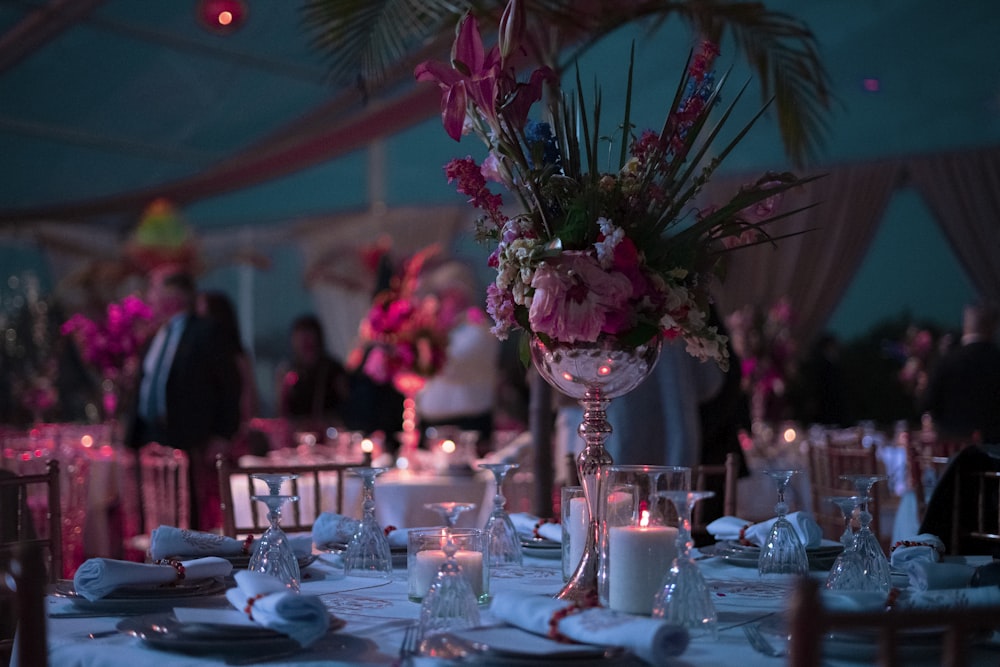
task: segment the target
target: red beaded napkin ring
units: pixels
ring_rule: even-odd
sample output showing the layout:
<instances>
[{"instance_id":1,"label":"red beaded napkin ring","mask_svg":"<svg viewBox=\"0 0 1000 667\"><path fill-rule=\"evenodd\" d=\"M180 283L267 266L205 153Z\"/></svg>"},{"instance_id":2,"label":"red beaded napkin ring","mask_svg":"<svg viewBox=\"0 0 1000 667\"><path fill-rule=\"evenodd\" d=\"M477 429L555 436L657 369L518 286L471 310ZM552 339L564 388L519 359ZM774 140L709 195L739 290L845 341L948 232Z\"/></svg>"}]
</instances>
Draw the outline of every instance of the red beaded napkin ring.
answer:
<instances>
[{"instance_id":1,"label":"red beaded napkin ring","mask_svg":"<svg viewBox=\"0 0 1000 667\"><path fill-rule=\"evenodd\" d=\"M246 538L241 548L241 553L244 555L249 555L251 551L251 547L254 540L253 534L249 534Z\"/></svg>"},{"instance_id":2,"label":"red beaded napkin ring","mask_svg":"<svg viewBox=\"0 0 1000 667\"><path fill-rule=\"evenodd\" d=\"M185 566L179 560L171 559L160 559L153 562L157 565L167 565L173 567L177 574L177 581L184 580L186 575Z\"/></svg>"},{"instance_id":3,"label":"red beaded napkin ring","mask_svg":"<svg viewBox=\"0 0 1000 667\"><path fill-rule=\"evenodd\" d=\"M571 639L560 633L558 627L561 620L569 616L583 611L586 609L600 606L596 591L591 591L582 602L574 602L568 606L555 611L549 619L549 624L548 637L553 640L562 643L577 643Z\"/></svg>"},{"instance_id":4,"label":"red beaded napkin ring","mask_svg":"<svg viewBox=\"0 0 1000 667\"><path fill-rule=\"evenodd\" d=\"M397 527L393 525L387 525L383 530L385 538L386 537L388 537L390 533L398 529L397 528Z\"/></svg>"},{"instance_id":5,"label":"red beaded napkin ring","mask_svg":"<svg viewBox=\"0 0 1000 667\"><path fill-rule=\"evenodd\" d=\"M544 539L539 533L540 527L548 523L559 523L559 521L553 518L549 518L547 519L541 519L536 522L532 530L533 536L537 539Z\"/></svg>"},{"instance_id":6,"label":"red beaded napkin ring","mask_svg":"<svg viewBox=\"0 0 1000 667\"><path fill-rule=\"evenodd\" d=\"M263 592L247 599L247 603L243 610L247 615L250 620L253 620L252 609L256 601L264 597Z\"/></svg>"},{"instance_id":7,"label":"red beaded napkin ring","mask_svg":"<svg viewBox=\"0 0 1000 667\"><path fill-rule=\"evenodd\" d=\"M917 547L921 546L930 547L937 550L937 546L934 543L917 541L901 540L895 542L890 548L890 553L894 551L898 548L911 547Z\"/></svg>"}]
</instances>

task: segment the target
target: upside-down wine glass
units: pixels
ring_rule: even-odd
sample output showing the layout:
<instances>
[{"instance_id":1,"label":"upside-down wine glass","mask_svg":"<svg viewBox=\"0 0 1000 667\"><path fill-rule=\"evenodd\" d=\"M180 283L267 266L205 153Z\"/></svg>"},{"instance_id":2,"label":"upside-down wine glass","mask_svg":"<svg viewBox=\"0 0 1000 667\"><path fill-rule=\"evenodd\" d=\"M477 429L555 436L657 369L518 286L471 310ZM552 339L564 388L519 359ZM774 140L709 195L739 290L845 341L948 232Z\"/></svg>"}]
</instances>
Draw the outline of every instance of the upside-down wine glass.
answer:
<instances>
[{"instance_id":1,"label":"upside-down wine glass","mask_svg":"<svg viewBox=\"0 0 1000 667\"><path fill-rule=\"evenodd\" d=\"M281 581L290 589L298 593L301 574L297 559L287 536L280 527L281 509L284 503L299 501L298 495L281 495L281 488L284 483L297 478L297 474L263 473L254 473L250 477L264 482L268 488L268 495L256 494L252 496L253 500L262 502L267 506L269 526L260 539L248 563L248 570L270 575Z\"/></svg>"},{"instance_id":2,"label":"upside-down wine glass","mask_svg":"<svg viewBox=\"0 0 1000 667\"><path fill-rule=\"evenodd\" d=\"M866 572L865 560L857 550L856 534L851 528L851 523L855 510L863 505L866 499L859 496L840 496L827 499L839 507L844 515L845 523L845 530L840 539L845 548L837 557L827 577L825 588L832 590L848 590L855 591L872 590Z\"/></svg>"},{"instance_id":3,"label":"upside-down wine glass","mask_svg":"<svg viewBox=\"0 0 1000 667\"><path fill-rule=\"evenodd\" d=\"M477 626L480 622L479 602L455 555L458 549L451 530L445 529L446 540L442 548L445 554L445 561L421 603L418 632L421 643L432 635L442 632Z\"/></svg>"},{"instance_id":4,"label":"upside-down wine glass","mask_svg":"<svg viewBox=\"0 0 1000 667\"><path fill-rule=\"evenodd\" d=\"M682 626L694 631L705 631L715 638L717 630L717 613L703 575L691 553L694 542L691 533L691 518L694 506L698 501L715 496L713 491L676 490L659 492L659 496L672 502L678 514L677 554L665 576L660 589L653 599L652 617L665 619L668 623Z\"/></svg>"},{"instance_id":5,"label":"upside-down wine glass","mask_svg":"<svg viewBox=\"0 0 1000 667\"><path fill-rule=\"evenodd\" d=\"M761 549L758 561L758 571L761 576L794 574L795 575L806 575L809 567L806 550L793 525L787 519L788 506L785 500L785 492L792 477L800 471L794 470L765 470L765 474L772 478L777 488L778 501L774 508L777 518L771 528L765 543Z\"/></svg>"},{"instance_id":6,"label":"upside-down wine glass","mask_svg":"<svg viewBox=\"0 0 1000 667\"><path fill-rule=\"evenodd\" d=\"M473 510L478 506L474 503L465 503L451 501L445 502L424 503L424 508L438 512L447 528L454 528L458 518L463 512Z\"/></svg>"},{"instance_id":7,"label":"upside-down wine glass","mask_svg":"<svg viewBox=\"0 0 1000 667\"><path fill-rule=\"evenodd\" d=\"M861 525L855 536L855 549L861 556L864 561L865 575L868 581L868 590L888 592L891 587L890 565L877 536L870 527L873 516L869 510L874 485L878 482L888 480L885 474L847 474L840 477L852 483L863 501L858 506L858 518Z\"/></svg>"},{"instance_id":8,"label":"upside-down wine glass","mask_svg":"<svg viewBox=\"0 0 1000 667\"><path fill-rule=\"evenodd\" d=\"M519 468L519 464L513 463L480 463L478 467L492 472L495 481L496 491L493 500L493 508L485 526L487 538L488 554L490 567L519 566L523 563L522 551L519 538L515 527L505 508L506 500L502 492L502 484L509 471Z\"/></svg>"},{"instance_id":9,"label":"upside-down wine glass","mask_svg":"<svg viewBox=\"0 0 1000 667\"><path fill-rule=\"evenodd\" d=\"M344 560L345 574L357 576L389 579L392 575L392 564L390 546L383 530L378 524L375 514L374 484L377 476L389 470L389 467L352 467L347 470L363 479L363 517L346 550Z\"/></svg>"}]
</instances>

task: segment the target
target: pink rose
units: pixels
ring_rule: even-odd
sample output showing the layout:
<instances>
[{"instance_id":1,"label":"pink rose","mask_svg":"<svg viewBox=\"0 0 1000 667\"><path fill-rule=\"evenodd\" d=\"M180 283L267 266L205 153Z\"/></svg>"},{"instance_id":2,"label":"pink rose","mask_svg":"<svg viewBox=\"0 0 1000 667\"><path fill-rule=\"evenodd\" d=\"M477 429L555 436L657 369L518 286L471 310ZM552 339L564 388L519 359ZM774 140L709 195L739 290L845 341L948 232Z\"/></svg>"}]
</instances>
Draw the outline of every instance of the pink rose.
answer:
<instances>
[{"instance_id":1,"label":"pink rose","mask_svg":"<svg viewBox=\"0 0 1000 667\"><path fill-rule=\"evenodd\" d=\"M535 289L529 313L529 321L533 330L563 342L595 342L601 333L616 325L616 316L626 309L633 290L628 277L617 271L604 271L592 255L576 251L566 251L559 258L543 262L535 272L530 285Z\"/></svg>"}]
</instances>

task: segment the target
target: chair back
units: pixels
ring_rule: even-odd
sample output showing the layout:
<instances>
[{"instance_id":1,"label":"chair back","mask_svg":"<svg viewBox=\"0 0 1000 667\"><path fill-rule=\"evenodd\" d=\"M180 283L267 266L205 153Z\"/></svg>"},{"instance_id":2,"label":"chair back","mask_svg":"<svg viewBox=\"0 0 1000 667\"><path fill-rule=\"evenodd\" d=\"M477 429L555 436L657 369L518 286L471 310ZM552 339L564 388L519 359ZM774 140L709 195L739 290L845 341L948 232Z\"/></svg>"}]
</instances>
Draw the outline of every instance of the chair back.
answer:
<instances>
[{"instance_id":1,"label":"chair back","mask_svg":"<svg viewBox=\"0 0 1000 667\"><path fill-rule=\"evenodd\" d=\"M254 494L263 492L264 488L255 488L252 475L256 473L291 473L299 476L290 482L290 493L303 499L303 493L307 495L313 509L311 513L303 512L303 502L291 503L282 514L281 527L287 533L311 531L314 520L324 510L343 514L344 500L345 472L348 468L364 466L364 462L327 462L302 465L276 465L266 464L250 466L239 466L220 456L216 462L219 479L221 505L223 521L223 534L233 537L263 532L268 527L266 512L261 504L251 498ZM237 521L236 502L247 503L249 521ZM327 497L323 489L335 484L335 495L332 508L322 501ZM240 495L234 494L234 484L240 487Z\"/></svg>"},{"instance_id":2,"label":"chair back","mask_svg":"<svg viewBox=\"0 0 1000 667\"><path fill-rule=\"evenodd\" d=\"M917 515L918 521L922 520L926 511L927 502L933 493L934 489L951 460L966 447L973 443L969 441L939 439L934 436L927 436L921 432L909 434L907 444L908 480L910 488L914 490L917 503Z\"/></svg>"},{"instance_id":3,"label":"chair back","mask_svg":"<svg viewBox=\"0 0 1000 667\"><path fill-rule=\"evenodd\" d=\"M838 540L845 529L843 515L835 505L827 500L828 497L857 495L852 482L841 479L841 475L856 474L882 474L875 447L863 447L860 436L854 440L838 440L824 439L809 441L809 473L813 513L825 539ZM881 535L879 527L880 501L886 485L881 483L873 487L869 511L872 515L871 529L875 535Z\"/></svg>"},{"instance_id":4,"label":"chair back","mask_svg":"<svg viewBox=\"0 0 1000 667\"><path fill-rule=\"evenodd\" d=\"M143 532L147 534L160 525L175 526L179 528L190 528L189 456L185 451L150 442L139 450L138 462L141 481Z\"/></svg>"},{"instance_id":5,"label":"chair back","mask_svg":"<svg viewBox=\"0 0 1000 667\"><path fill-rule=\"evenodd\" d=\"M20 542L4 560L0 569L0 615L12 611L11 618L17 618L16 636L17 654L16 667L35 667L48 664L47 653L47 631L45 607L45 589L49 578L46 571L43 545L37 540ZM9 636L0 635L0 657L9 661L16 641L13 634Z\"/></svg>"},{"instance_id":6,"label":"chair back","mask_svg":"<svg viewBox=\"0 0 1000 667\"><path fill-rule=\"evenodd\" d=\"M63 576L62 525L61 494L59 464L58 460L49 460L46 465L46 472L38 474L0 476L0 561L6 561L12 558L16 550L35 544L40 548L42 561L49 581L54 582ZM32 507L38 508L39 512L33 513Z\"/></svg>"},{"instance_id":7,"label":"chair back","mask_svg":"<svg viewBox=\"0 0 1000 667\"><path fill-rule=\"evenodd\" d=\"M880 667L901 667L904 663L898 655L898 648L906 638L901 636L904 631L923 628L943 629L940 664L949 667L964 667L970 664L969 655L971 643L983 630L1000 628L1000 606L972 606L950 609L945 614L941 610L925 609L913 609L863 612L849 611L832 611L823 606L819 593L819 585L816 580L802 577L796 586L789 609L789 667L812 667L823 664L822 651L824 636L834 630L875 633L877 637L878 655L876 664Z\"/></svg>"},{"instance_id":8,"label":"chair back","mask_svg":"<svg viewBox=\"0 0 1000 667\"><path fill-rule=\"evenodd\" d=\"M730 451L727 455L724 464L701 464L692 466L691 473L692 488L697 491L712 490L722 490L722 507L724 516L737 516L737 488L739 465L736 455ZM692 516L692 534L707 534L707 524L720 517L704 517L704 501L695 505Z\"/></svg>"}]
</instances>

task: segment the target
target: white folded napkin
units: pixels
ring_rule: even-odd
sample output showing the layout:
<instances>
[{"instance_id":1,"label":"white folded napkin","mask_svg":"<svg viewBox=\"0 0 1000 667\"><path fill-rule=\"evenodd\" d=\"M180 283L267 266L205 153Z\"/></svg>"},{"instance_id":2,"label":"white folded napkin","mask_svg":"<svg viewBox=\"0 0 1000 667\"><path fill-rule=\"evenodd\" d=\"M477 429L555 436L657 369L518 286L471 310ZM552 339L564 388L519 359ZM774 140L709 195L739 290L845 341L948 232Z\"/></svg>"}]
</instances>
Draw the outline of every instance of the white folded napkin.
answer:
<instances>
[{"instance_id":1,"label":"white folded napkin","mask_svg":"<svg viewBox=\"0 0 1000 667\"><path fill-rule=\"evenodd\" d=\"M924 591L942 589L955 589L969 586L972 577L975 572L975 567L962 563L947 563L922 560L911 560L903 563L901 568L907 573L910 590L923 592Z\"/></svg>"},{"instance_id":2,"label":"white folded napkin","mask_svg":"<svg viewBox=\"0 0 1000 667\"><path fill-rule=\"evenodd\" d=\"M747 527L753 523L735 516L724 516L709 523L706 527L707 531L718 541L733 541L738 540L744 527Z\"/></svg>"},{"instance_id":3,"label":"white folded napkin","mask_svg":"<svg viewBox=\"0 0 1000 667\"><path fill-rule=\"evenodd\" d=\"M786 519L791 523L803 544L807 548L815 548L820 546L822 542L822 530L810 513L798 511L786 515ZM777 517L751 525L744 533L745 539L758 546L765 544L772 526L777 521Z\"/></svg>"},{"instance_id":4,"label":"white folded napkin","mask_svg":"<svg viewBox=\"0 0 1000 667\"><path fill-rule=\"evenodd\" d=\"M325 634L330 626L330 616L321 600L317 596L294 593L274 577L260 573L243 570L235 574L236 587L228 590L225 596L236 609L246 611L255 623L289 636L304 647L313 643Z\"/></svg>"},{"instance_id":5,"label":"white folded napkin","mask_svg":"<svg viewBox=\"0 0 1000 667\"><path fill-rule=\"evenodd\" d=\"M915 536L902 539L893 544L890 550L890 562L893 567L903 568L904 564L911 561L939 562L946 548L942 540L933 534L920 534Z\"/></svg>"},{"instance_id":6,"label":"white folded napkin","mask_svg":"<svg viewBox=\"0 0 1000 667\"><path fill-rule=\"evenodd\" d=\"M224 557L231 557L252 554L260 541L254 540L250 546L249 551L245 551L245 541L213 533L183 529L171 526L162 525L152 531L150 541L150 556L154 560L170 557L203 556L210 555ZM293 551L299 557L308 556L312 550L312 537L308 535L293 535L288 538Z\"/></svg>"},{"instance_id":7,"label":"white folded napkin","mask_svg":"<svg viewBox=\"0 0 1000 667\"><path fill-rule=\"evenodd\" d=\"M360 521L356 519L335 513L323 512L316 519L313 525L312 534L313 543L320 548L333 544L348 544L360 525ZM390 548L405 548L407 544L409 528L393 528L386 535Z\"/></svg>"},{"instance_id":8,"label":"white folded napkin","mask_svg":"<svg viewBox=\"0 0 1000 667\"><path fill-rule=\"evenodd\" d=\"M78 569L74 577L74 590L91 602L100 599L117 589L125 586L170 584L179 581L177 568L169 564L149 564L104 558L91 558L84 562ZM197 581L210 578L228 576L232 570L232 564L223 558L206 557L180 562L184 569L184 581Z\"/></svg>"},{"instance_id":9,"label":"white folded napkin","mask_svg":"<svg viewBox=\"0 0 1000 667\"><path fill-rule=\"evenodd\" d=\"M511 513L510 517L514 525L516 530L520 535L534 537L536 528L538 536L548 540L561 543L562 539L562 529L561 524L551 522L541 519L533 514L521 512L522 513Z\"/></svg>"},{"instance_id":10,"label":"white folded napkin","mask_svg":"<svg viewBox=\"0 0 1000 667\"><path fill-rule=\"evenodd\" d=\"M671 664L670 659L683 653L689 644L689 632L684 628L669 624L661 620L618 612L605 608L597 607L566 615L558 621L558 632L569 639L580 643L627 648L644 661L654 666ZM548 636L552 617L570 605L564 601L542 595L528 595L500 591L494 596L489 610L494 618L532 633Z\"/></svg>"}]
</instances>

